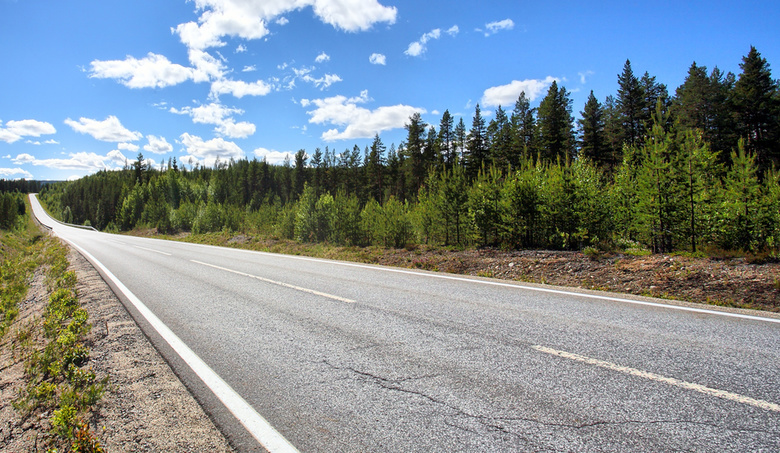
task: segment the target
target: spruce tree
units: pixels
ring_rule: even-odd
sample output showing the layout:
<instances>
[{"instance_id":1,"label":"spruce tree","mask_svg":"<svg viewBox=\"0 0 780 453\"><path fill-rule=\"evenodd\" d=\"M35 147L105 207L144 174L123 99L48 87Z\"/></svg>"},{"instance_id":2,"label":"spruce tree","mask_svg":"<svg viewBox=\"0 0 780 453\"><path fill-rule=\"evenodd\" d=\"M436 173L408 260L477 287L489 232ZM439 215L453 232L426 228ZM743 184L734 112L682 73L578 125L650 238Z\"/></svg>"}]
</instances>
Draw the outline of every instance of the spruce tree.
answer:
<instances>
[{"instance_id":1,"label":"spruce tree","mask_svg":"<svg viewBox=\"0 0 780 453\"><path fill-rule=\"evenodd\" d=\"M535 158L537 153L537 131L535 115L536 109L531 109L529 100L522 91L516 102L510 120L512 128L514 153L516 157L511 158L518 163L523 160L530 158Z\"/></svg>"},{"instance_id":2,"label":"spruce tree","mask_svg":"<svg viewBox=\"0 0 780 453\"><path fill-rule=\"evenodd\" d=\"M580 113L582 117L578 122L579 128L579 143L580 145L579 156L586 158L603 168L612 164L605 141L605 132L604 111L601 105L594 95L593 91L591 90L583 111Z\"/></svg>"},{"instance_id":3,"label":"spruce tree","mask_svg":"<svg viewBox=\"0 0 780 453\"><path fill-rule=\"evenodd\" d=\"M755 153L760 174L764 172L774 164L780 163L780 106L778 96L778 84L772 77L768 62L752 45L749 54L744 57L740 67L742 71L734 87L734 104L738 121L739 133L746 141L746 147L750 152Z\"/></svg>"},{"instance_id":4,"label":"spruce tree","mask_svg":"<svg viewBox=\"0 0 780 453\"><path fill-rule=\"evenodd\" d=\"M643 116L646 104L645 99L645 94L639 80L633 73L630 61L626 60L623 71L618 77L618 83L619 87L616 102L616 106L620 116L620 121L622 126L621 137L621 141L629 145L637 145L641 143L644 135L644 131Z\"/></svg>"},{"instance_id":5,"label":"spruce tree","mask_svg":"<svg viewBox=\"0 0 780 453\"><path fill-rule=\"evenodd\" d=\"M472 126L466 138L466 154L464 157L467 173L470 179L476 177L488 157L486 120L482 117L479 103L475 108L475 113L472 122Z\"/></svg>"},{"instance_id":6,"label":"spruce tree","mask_svg":"<svg viewBox=\"0 0 780 453\"><path fill-rule=\"evenodd\" d=\"M440 121L439 134L438 138L444 162L446 168L451 168L455 165L457 160L456 155L457 155L455 147L454 119L448 110L445 110Z\"/></svg>"},{"instance_id":7,"label":"spruce tree","mask_svg":"<svg viewBox=\"0 0 780 453\"><path fill-rule=\"evenodd\" d=\"M557 82L553 81L545 98L541 101L538 111L538 124L540 135L541 154L550 162L554 162L559 159L568 160L572 157L574 146L574 132L571 101L568 93L564 87L558 88Z\"/></svg>"}]
</instances>

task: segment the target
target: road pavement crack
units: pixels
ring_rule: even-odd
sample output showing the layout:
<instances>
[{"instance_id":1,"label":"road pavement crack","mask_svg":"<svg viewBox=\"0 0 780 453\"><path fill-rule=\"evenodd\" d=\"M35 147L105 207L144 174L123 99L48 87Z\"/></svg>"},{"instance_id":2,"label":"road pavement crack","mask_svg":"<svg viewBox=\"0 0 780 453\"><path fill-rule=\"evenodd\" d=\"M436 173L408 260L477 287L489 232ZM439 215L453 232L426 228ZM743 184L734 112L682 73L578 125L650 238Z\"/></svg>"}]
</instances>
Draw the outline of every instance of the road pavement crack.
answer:
<instances>
[{"instance_id":1,"label":"road pavement crack","mask_svg":"<svg viewBox=\"0 0 780 453\"><path fill-rule=\"evenodd\" d=\"M601 427L629 425L648 425L673 424L707 426L715 429L742 432L753 432L777 435L777 431L744 427L726 426L714 422L687 420L622 420L616 421L600 420L583 423L566 423L546 421L528 417L496 416L489 416L473 414L453 404L430 395L421 391L404 388L402 384L410 381L436 377L436 374L425 375L398 379L389 379L372 373L359 370L349 366L341 366L335 365L326 360L321 360L324 364L336 370L350 372L363 380L371 382L386 390L400 392L422 398L451 411L447 416L455 418L462 417L475 421L488 430L516 437L521 440L528 441L521 433L515 432L504 424L515 422L523 422L541 426L577 430ZM472 429L445 420L445 424L454 428L473 433Z\"/></svg>"}]
</instances>

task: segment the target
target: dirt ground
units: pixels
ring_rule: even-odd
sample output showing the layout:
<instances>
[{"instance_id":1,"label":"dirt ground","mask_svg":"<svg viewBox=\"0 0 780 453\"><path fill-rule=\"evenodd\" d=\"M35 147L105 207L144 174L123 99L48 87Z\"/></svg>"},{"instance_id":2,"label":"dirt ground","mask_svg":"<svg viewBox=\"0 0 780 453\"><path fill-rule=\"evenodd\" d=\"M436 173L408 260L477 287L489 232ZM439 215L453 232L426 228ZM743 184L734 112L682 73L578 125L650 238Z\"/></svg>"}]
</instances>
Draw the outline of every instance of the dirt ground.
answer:
<instances>
[{"instance_id":1,"label":"dirt ground","mask_svg":"<svg viewBox=\"0 0 780 453\"><path fill-rule=\"evenodd\" d=\"M623 254L608 254L592 257L579 252L541 251L506 251L487 249L446 252L425 249L409 250L402 249L376 255L371 261L377 264L432 270L461 274L613 292L735 307L780 312L780 262L751 263L747 258L719 259L661 255L636 256Z\"/></svg>"},{"instance_id":2,"label":"dirt ground","mask_svg":"<svg viewBox=\"0 0 780 453\"><path fill-rule=\"evenodd\" d=\"M68 258L78 278L77 288L81 304L88 312L93 327L88 338L88 346L91 350L89 363L98 377L110 376L109 387L97 407L90 425L106 452L229 452L233 451L225 439L147 339L97 272L80 254L71 251ZM0 353L0 452L21 452L44 451L50 427L43 417L50 414L33 414L23 421L11 406L23 384L24 366L5 343L12 339L17 329L40 318L48 299L42 275L36 274L32 287L21 307L19 316L5 338Z\"/></svg>"}]
</instances>

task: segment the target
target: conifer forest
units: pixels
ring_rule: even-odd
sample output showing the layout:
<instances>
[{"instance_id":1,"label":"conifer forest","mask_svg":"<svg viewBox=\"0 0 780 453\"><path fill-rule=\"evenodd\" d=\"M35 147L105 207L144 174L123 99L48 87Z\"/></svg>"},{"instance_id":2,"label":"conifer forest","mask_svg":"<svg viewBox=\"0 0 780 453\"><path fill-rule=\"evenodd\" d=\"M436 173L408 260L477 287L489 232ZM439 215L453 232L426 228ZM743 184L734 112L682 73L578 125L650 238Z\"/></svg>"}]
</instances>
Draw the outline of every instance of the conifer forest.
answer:
<instances>
[{"instance_id":1,"label":"conifer forest","mask_svg":"<svg viewBox=\"0 0 780 453\"><path fill-rule=\"evenodd\" d=\"M102 171L79 180L45 185L40 197L51 212L65 222L89 225L108 232L154 227L161 233L226 231L341 245L401 247L416 244L463 247L476 246L559 249L642 247L654 252L732 250L777 255L780 245L780 90L766 59L751 46L736 75L692 63L682 84L672 92L651 74L636 75L628 60L617 78L617 92L607 96L592 92L576 119L567 88L554 81L536 109L522 93L513 106L497 107L488 122L477 105L470 123L444 112L438 124L426 124L418 113L407 119L405 142L387 145L378 135L364 148L300 150L282 166L256 160L218 161L212 168L174 160L152 169L141 154L122 171Z\"/></svg>"}]
</instances>

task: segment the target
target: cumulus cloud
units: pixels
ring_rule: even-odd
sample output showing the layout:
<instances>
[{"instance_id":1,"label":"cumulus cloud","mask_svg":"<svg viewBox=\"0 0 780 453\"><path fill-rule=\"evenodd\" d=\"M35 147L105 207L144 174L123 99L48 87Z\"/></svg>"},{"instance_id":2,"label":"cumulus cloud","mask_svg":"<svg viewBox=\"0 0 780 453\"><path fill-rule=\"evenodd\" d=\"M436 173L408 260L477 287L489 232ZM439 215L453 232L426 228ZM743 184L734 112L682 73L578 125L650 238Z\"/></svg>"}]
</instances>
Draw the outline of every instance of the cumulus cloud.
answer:
<instances>
[{"instance_id":1,"label":"cumulus cloud","mask_svg":"<svg viewBox=\"0 0 780 453\"><path fill-rule=\"evenodd\" d=\"M254 134L256 128L254 124L247 122L242 122L236 123L233 116L243 114L244 110L227 107L219 103L211 103L194 107L185 107L181 109L171 108L170 113L190 116L194 123L209 124L216 125L215 132L220 135L232 138L245 138L250 135Z\"/></svg>"},{"instance_id":2,"label":"cumulus cloud","mask_svg":"<svg viewBox=\"0 0 780 453\"><path fill-rule=\"evenodd\" d=\"M137 145L132 143L119 143L116 147L120 150L127 150L133 152L137 151L141 148Z\"/></svg>"},{"instance_id":3,"label":"cumulus cloud","mask_svg":"<svg viewBox=\"0 0 780 453\"><path fill-rule=\"evenodd\" d=\"M173 150L173 146L163 137L158 137L154 135L147 135L148 144L143 147L144 150L155 154L165 154Z\"/></svg>"},{"instance_id":4,"label":"cumulus cloud","mask_svg":"<svg viewBox=\"0 0 780 453\"><path fill-rule=\"evenodd\" d=\"M446 31L446 33L453 37L457 35L459 32L459 28L456 24Z\"/></svg>"},{"instance_id":5,"label":"cumulus cloud","mask_svg":"<svg viewBox=\"0 0 780 453\"><path fill-rule=\"evenodd\" d=\"M485 25L486 29L484 32L485 36L489 36L497 33L504 30L510 30L514 28L514 22L510 19L504 19L504 20L492 22Z\"/></svg>"},{"instance_id":6,"label":"cumulus cloud","mask_svg":"<svg viewBox=\"0 0 780 453\"><path fill-rule=\"evenodd\" d=\"M0 178L5 179L33 179L33 175L29 172L23 169L19 168L0 168Z\"/></svg>"},{"instance_id":7,"label":"cumulus cloud","mask_svg":"<svg viewBox=\"0 0 780 453\"><path fill-rule=\"evenodd\" d=\"M369 60L371 64L380 65L386 65L386 56L382 54L378 53L374 53L370 55Z\"/></svg>"},{"instance_id":8,"label":"cumulus cloud","mask_svg":"<svg viewBox=\"0 0 780 453\"><path fill-rule=\"evenodd\" d=\"M370 138L383 131L404 127L409 117L416 112L425 113L424 109L405 105L383 106L371 111L358 105L369 102L368 92L364 91L357 97L349 98L342 96L311 100L305 99L300 102L304 108L311 106L316 107L306 113L310 115L309 123L318 124L329 124L337 126L343 126L343 130L331 129L323 133L321 138L326 141L362 138Z\"/></svg>"},{"instance_id":9,"label":"cumulus cloud","mask_svg":"<svg viewBox=\"0 0 780 453\"><path fill-rule=\"evenodd\" d=\"M50 123L27 119L28 120L13 121L15 120L8 121L4 126L0 122L0 140L10 144L15 142L25 137L39 137L42 135L50 135L56 133L56 129Z\"/></svg>"},{"instance_id":10,"label":"cumulus cloud","mask_svg":"<svg viewBox=\"0 0 780 453\"><path fill-rule=\"evenodd\" d=\"M441 35L441 30L437 28L427 33L423 34L419 40L411 43L407 49L404 53L407 55L415 57L420 55L424 53L427 49L426 45L430 40L435 39L439 39Z\"/></svg>"},{"instance_id":11,"label":"cumulus cloud","mask_svg":"<svg viewBox=\"0 0 780 453\"><path fill-rule=\"evenodd\" d=\"M254 150L254 155L261 159L265 159L267 163L272 164L279 164L283 163L285 159L294 160L294 154L290 152L284 152L273 150L271 150L261 147Z\"/></svg>"},{"instance_id":12,"label":"cumulus cloud","mask_svg":"<svg viewBox=\"0 0 780 453\"><path fill-rule=\"evenodd\" d=\"M283 26L288 24L289 22L289 20L285 17L280 17L274 22L278 25Z\"/></svg>"},{"instance_id":13,"label":"cumulus cloud","mask_svg":"<svg viewBox=\"0 0 780 453\"><path fill-rule=\"evenodd\" d=\"M328 55L324 52L320 53L315 59L315 62L319 63L326 62L330 60L330 56Z\"/></svg>"},{"instance_id":14,"label":"cumulus cloud","mask_svg":"<svg viewBox=\"0 0 780 453\"><path fill-rule=\"evenodd\" d=\"M216 138L206 141L199 137L185 133L180 136L180 140L186 151L187 155L180 160L185 163L190 158L202 165L213 166L216 160L227 161L231 159L238 160L244 158L244 152L237 144L220 138Z\"/></svg>"},{"instance_id":15,"label":"cumulus cloud","mask_svg":"<svg viewBox=\"0 0 780 453\"><path fill-rule=\"evenodd\" d=\"M92 152L86 152L70 153L67 159L56 158L44 159L39 159L29 154L20 154L12 161L18 165L25 164L63 170L81 170L91 172L107 169L113 169L120 168L124 165L125 159L121 152L114 150L103 156ZM122 156L121 161L118 156Z\"/></svg>"},{"instance_id":16,"label":"cumulus cloud","mask_svg":"<svg viewBox=\"0 0 780 453\"><path fill-rule=\"evenodd\" d=\"M253 72L257 70L257 69L256 65L246 65L242 70L242 72Z\"/></svg>"},{"instance_id":17,"label":"cumulus cloud","mask_svg":"<svg viewBox=\"0 0 780 453\"><path fill-rule=\"evenodd\" d=\"M265 96L272 90L272 86L260 80L250 83L242 81L230 80L222 80L218 80L212 83L210 97L217 98L223 94L230 94L237 98L241 98L245 96Z\"/></svg>"},{"instance_id":18,"label":"cumulus cloud","mask_svg":"<svg viewBox=\"0 0 780 453\"><path fill-rule=\"evenodd\" d=\"M277 24L283 25L288 22L282 15L311 5L316 16L322 21L344 31L354 32L370 29L375 23L384 22L391 24L395 22L397 11L395 7L386 7L373 0L278 0L274 1L252 0L196 0L196 8L202 12L197 22L189 22L179 25L171 30L179 35L180 40L190 48L199 49L224 46L223 37L230 36L248 40L264 38L269 32L266 23L275 20Z\"/></svg>"},{"instance_id":19,"label":"cumulus cloud","mask_svg":"<svg viewBox=\"0 0 780 453\"><path fill-rule=\"evenodd\" d=\"M125 60L113 60L103 61L95 60L90 63L90 69L89 78L108 78L117 80L124 85L130 88L161 88L176 85L194 77L193 69L171 62L164 56L149 52L143 59L137 59L128 55Z\"/></svg>"},{"instance_id":20,"label":"cumulus cloud","mask_svg":"<svg viewBox=\"0 0 780 453\"><path fill-rule=\"evenodd\" d=\"M122 126L117 117L112 115L101 121L81 117L78 122L67 118L64 123L71 127L77 132L90 135L97 140L116 143L137 141L144 136L139 132L131 131Z\"/></svg>"},{"instance_id":21,"label":"cumulus cloud","mask_svg":"<svg viewBox=\"0 0 780 453\"><path fill-rule=\"evenodd\" d=\"M247 51L246 45L240 44L236 47L235 53L243 53Z\"/></svg>"},{"instance_id":22,"label":"cumulus cloud","mask_svg":"<svg viewBox=\"0 0 780 453\"><path fill-rule=\"evenodd\" d=\"M484 91L481 103L485 106L496 106L501 105L505 106L514 105L521 93L525 92L526 97L532 102L536 99L551 85L553 81L558 81L559 79L549 76L544 79L528 79L520 81L514 80L510 84L488 88Z\"/></svg>"}]
</instances>

